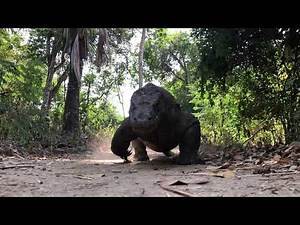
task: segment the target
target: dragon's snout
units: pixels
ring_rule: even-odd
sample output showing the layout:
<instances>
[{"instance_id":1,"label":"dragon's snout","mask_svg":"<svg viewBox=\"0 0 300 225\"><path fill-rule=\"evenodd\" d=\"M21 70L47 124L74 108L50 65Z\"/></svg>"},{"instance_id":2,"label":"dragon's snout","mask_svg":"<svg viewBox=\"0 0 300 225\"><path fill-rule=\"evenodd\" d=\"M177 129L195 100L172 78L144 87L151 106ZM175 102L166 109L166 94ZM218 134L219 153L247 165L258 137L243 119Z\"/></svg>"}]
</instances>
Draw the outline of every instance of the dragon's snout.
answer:
<instances>
[{"instance_id":1,"label":"dragon's snout","mask_svg":"<svg viewBox=\"0 0 300 225\"><path fill-rule=\"evenodd\" d=\"M140 115L138 116L133 116L132 120L133 120L134 123L143 123L151 121L153 121L157 118L156 117L155 115Z\"/></svg>"},{"instance_id":2,"label":"dragon's snout","mask_svg":"<svg viewBox=\"0 0 300 225\"><path fill-rule=\"evenodd\" d=\"M158 116L154 114L148 113L139 113L141 114L132 115L131 120L130 118L131 126L135 129L143 129L145 133L147 130L149 131L157 125L158 121Z\"/></svg>"}]
</instances>

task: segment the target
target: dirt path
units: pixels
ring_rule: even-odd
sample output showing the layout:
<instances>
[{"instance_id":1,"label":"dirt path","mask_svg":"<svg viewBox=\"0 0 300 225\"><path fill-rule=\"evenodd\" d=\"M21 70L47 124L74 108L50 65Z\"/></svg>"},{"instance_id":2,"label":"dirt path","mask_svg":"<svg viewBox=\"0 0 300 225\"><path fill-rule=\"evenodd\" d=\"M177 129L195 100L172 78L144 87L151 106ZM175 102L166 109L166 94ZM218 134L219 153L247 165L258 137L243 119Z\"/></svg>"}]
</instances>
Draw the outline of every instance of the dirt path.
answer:
<instances>
[{"instance_id":1,"label":"dirt path","mask_svg":"<svg viewBox=\"0 0 300 225\"><path fill-rule=\"evenodd\" d=\"M249 170L212 170L206 165L202 165L180 166L172 164L169 159L155 153L150 155L151 161L144 163L124 163L110 153L102 153L97 155L77 156L61 159L33 159L3 158L0 162L0 196L124 196L137 197L160 196L164 197L177 196L300 196L300 175L296 172L264 175L258 174L254 174Z\"/></svg>"}]
</instances>

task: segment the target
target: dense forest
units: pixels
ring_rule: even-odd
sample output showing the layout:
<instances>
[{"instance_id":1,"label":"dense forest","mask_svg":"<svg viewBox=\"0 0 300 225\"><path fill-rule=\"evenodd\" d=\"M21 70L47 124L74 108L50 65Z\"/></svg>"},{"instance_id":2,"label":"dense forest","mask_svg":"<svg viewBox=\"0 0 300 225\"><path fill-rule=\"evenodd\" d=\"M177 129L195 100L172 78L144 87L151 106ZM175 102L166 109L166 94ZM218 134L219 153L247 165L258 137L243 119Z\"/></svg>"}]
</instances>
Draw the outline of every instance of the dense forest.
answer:
<instances>
[{"instance_id":1,"label":"dense forest","mask_svg":"<svg viewBox=\"0 0 300 225\"><path fill-rule=\"evenodd\" d=\"M253 29L236 28L229 29L195 28L184 31L171 32L167 29L83 28L37 28L35 29L0 29L0 142L14 143L21 146L43 149L64 145L77 145L90 137L111 136L125 116L117 110L110 97L115 95L124 109L124 100L121 88L127 81L134 91L147 82L156 82L171 92L176 98L183 109L193 113L201 123L202 143L221 145L268 145L287 144L300 139L300 28L275 28Z\"/></svg>"}]
</instances>

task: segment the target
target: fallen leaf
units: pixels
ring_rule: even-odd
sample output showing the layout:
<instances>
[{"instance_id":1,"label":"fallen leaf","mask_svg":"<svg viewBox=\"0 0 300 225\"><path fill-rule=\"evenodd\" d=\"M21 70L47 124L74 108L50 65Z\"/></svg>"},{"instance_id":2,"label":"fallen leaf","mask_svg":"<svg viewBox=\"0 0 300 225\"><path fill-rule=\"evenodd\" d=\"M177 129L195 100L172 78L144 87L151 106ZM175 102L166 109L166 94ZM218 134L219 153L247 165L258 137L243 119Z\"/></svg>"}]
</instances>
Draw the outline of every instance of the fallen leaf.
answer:
<instances>
[{"instance_id":1,"label":"fallen leaf","mask_svg":"<svg viewBox=\"0 0 300 225\"><path fill-rule=\"evenodd\" d=\"M212 176L221 178L225 178L223 174L218 173L218 174L213 173L213 174L210 175Z\"/></svg>"},{"instance_id":2,"label":"fallen leaf","mask_svg":"<svg viewBox=\"0 0 300 225\"><path fill-rule=\"evenodd\" d=\"M272 159L273 160L267 160L262 163L265 165L273 165L277 163L277 161L276 161Z\"/></svg>"},{"instance_id":3,"label":"fallen leaf","mask_svg":"<svg viewBox=\"0 0 300 225\"><path fill-rule=\"evenodd\" d=\"M161 184L159 184L160 187L165 190L178 194L182 196L189 197L197 197L197 196L191 193L185 192L186 191L172 189L168 187Z\"/></svg>"},{"instance_id":4,"label":"fallen leaf","mask_svg":"<svg viewBox=\"0 0 300 225\"><path fill-rule=\"evenodd\" d=\"M216 170L220 169L220 166L207 166L206 169L209 170Z\"/></svg>"},{"instance_id":5,"label":"fallen leaf","mask_svg":"<svg viewBox=\"0 0 300 225\"><path fill-rule=\"evenodd\" d=\"M191 178L189 179L177 180L169 182L166 183L170 186L181 185L197 184L199 185L208 183L209 181L208 179L198 178Z\"/></svg>"},{"instance_id":6,"label":"fallen leaf","mask_svg":"<svg viewBox=\"0 0 300 225\"><path fill-rule=\"evenodd\" d=\"M233 170L225 170L227 171L222 171L218 172L215 174L213 175L215 176L225 178L230 178L235 176L235 171Z\"/></svg>"},{"instance_id":7,"label":"fallen leaf","mask_svg":"<svg viewBox=\"0 0 300 225\"><path fill-rule=\"evenodd\" d=\"M198 185L203 184L209 183L209 180L201 180L203 181L198 181L194 183L196 184L200 184Z\"/></svg>"},{"instance_id":8,"label":"fallen leaf","mask_svg":"<svg viewBox=\"0 0 300 225\"><path fill-rule=\"evenodd\" d=\"M293 192L296 193L300 193L300 189L299 191L297 188L294 188Z\"/></svg>"},{"instance_id":9,"label":"fallen leaf","mask_svg":"<svg viewBox=\"0 0 300 225\"><path fill-rule=\"evenodd\" d=\"M169 182L169 186L180 185L188 185L188 183L178 180L174 181L173 180L170 184Z\"/></svg>"},{"instance_id":10,"label":"fallen leaf","mask_svg":"<svg viewBox=\"0 0 300 225\"><path fill-rule=\"evenodd\" d=\"M231 164L227 162L225 163L221 166L220 165L219 169L226 169L231 166Z\"/></svg>"},{"instance_id":11,"label":"fallen leaf","mask_svg":"<svg viewBox=\"0 0 300 225\"><path fill-rule=\"evenodd\" d=\"M281 159L281 156L277 154L273 157L273 160L277 162Z\"/></svg>"},{"instance_id":12,"label":"fallen leaf","mask_svg":"<svg viewBox=\"0 0 300 225\"><path fill-rule=\"evenodd\" d=\"M297 170L298 167L295 165L294 165L290 167L289 170L289 171L293 171Z\"/></svg>"}]
</instances>

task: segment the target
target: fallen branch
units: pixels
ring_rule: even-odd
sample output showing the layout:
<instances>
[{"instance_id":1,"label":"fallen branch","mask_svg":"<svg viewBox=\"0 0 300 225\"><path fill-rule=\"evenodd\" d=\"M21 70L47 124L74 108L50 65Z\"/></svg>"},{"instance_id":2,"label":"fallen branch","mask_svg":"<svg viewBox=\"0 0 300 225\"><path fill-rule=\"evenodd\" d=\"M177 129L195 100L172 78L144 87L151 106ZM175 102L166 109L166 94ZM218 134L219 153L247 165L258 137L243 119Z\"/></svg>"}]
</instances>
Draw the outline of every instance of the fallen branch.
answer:
<instances>
[{"instance_id":1,"label":"fallen branch","mask_svg":"<svg viewBox=\"0 0 300 225\"><path fill-rule=\"evenodd\" d=\"M61 177L71 177L81 179L92 180L93 178L85 176L79 175L65 174L56 174L56 176Z\"/></svg>"},{"instance_id":2,"label":"fallen branch","mask_svg":"<svg viewBox=\"0 0 300 225\"><path fill-rule=\"evenodd\" d=\"M15 152L14 151L14 155L19 158L24 160L25 158L20 155L19 153Z\"/></svg>"},{"instance_id":3,"label":"fallen branch","mask_svg":"<svg viewBox=\"0 0 300 225\"><path fill-rule=\"evenodd\" d=\"M79 179L83 179L92 180L93 178L79 175L75 175L74 177Z\"/></svg>"},{"instance_id":4,"label":"fallen branch","mask_svg":"<svg viewBox=\"0 0 300 225\"><path fill-rule=\"evenodd\" d=\"M224 175L215 173L191 173L188 175L197 175L198 176L199 175L210 176L224 178Z\"/></svg>"},{"instance_id":5,"label":"fallen branch","mask_svg":"<svg viewBox=\"0 0 300 225\"><path fill-rule=\"evenodd\" d=\"M293 171L289 172L281 172L271 173L263 175L263 176L267 177L265 176L277 176L275 175L281 176L295 174L300 174L300 172L296 171Z\"/></svg>"},{"instance_id":6,"label":"fallen branch","mask_svg":"<svg viewBox=\"0 0 300 225\"><path fill-rule=\"evenodd\" d=\"M197 196L187 192L179 190L172 189L164 186L160 184L159 185L160 187L165 190L168 191L172 192L185 197L197 197Z\"/></svg>"},{"instance_id":7,"label":"fallen branch","mask_svg":"<svg viewBox=\"0 0 300 225\"><path fill-rule=\"evenodd\" d=\"M249 141L253 139L256 135L257 134L267 126L268 125L265 125L263 126L254 132L254 134L249 138L245 141L244 141L242 145L244 145ZM267 122L268 121L265 121L260 124L263 124Z\"/></svg>"},{"instance_id":8,"label":"fallen branch","mask_svg":"<svg viewBox=\"0 0 300 225\"><path fill-rule=\"evenodd\" d=\"M259 166L252 166L248 167L236 168L237 172L239 170L250 170L255 169Z\"/></svg>"},{"instance_id":9,"label":"fallen branch","mask_svg":"<svg viewBox=\"0 0 300 225\"><path fill-rule=\"evenodd\" d=\"M11 166L6 166L0 167L1 170L9 169L16 168L34 168L34 165L15 165Z\"/></svg>"},{"instance_id":10,"label":"fallen branch","mask_svg":"<svg viewBox=\"0 0 300 225\"><path fill-rule=\"evenodd\" d=\"M294 171L290 171L292 172L278 172L274 173L258 174L251 174L239 175L238 177L242 178L247 177L263 177L278 176L283 176L287 175L300 174L300 172Z\"/></svg>"}]
</instances>

